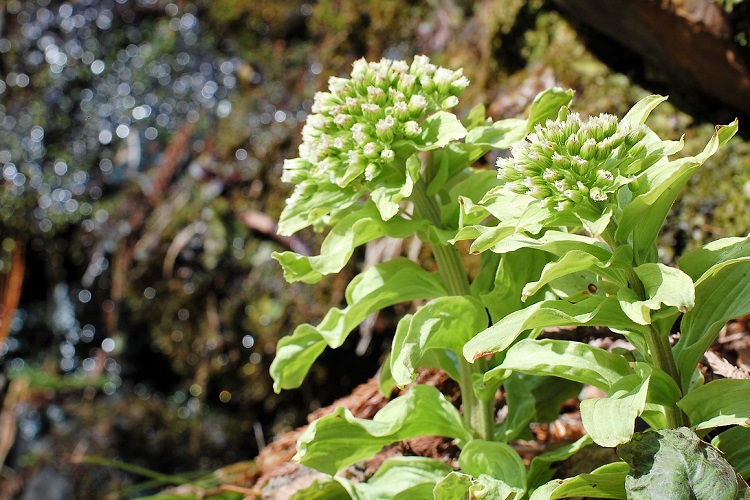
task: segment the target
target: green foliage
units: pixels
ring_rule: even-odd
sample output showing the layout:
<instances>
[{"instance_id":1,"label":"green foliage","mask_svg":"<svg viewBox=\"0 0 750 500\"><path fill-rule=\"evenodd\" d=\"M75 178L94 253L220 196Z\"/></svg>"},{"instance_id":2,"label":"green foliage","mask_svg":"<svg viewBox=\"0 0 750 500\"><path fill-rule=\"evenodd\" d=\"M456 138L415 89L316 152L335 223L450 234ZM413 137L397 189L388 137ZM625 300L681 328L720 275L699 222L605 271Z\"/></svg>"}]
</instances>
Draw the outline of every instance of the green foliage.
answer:
<instances>
[{"instance_id":1,"label":"green foliage","mask_svg":"<svg viewBox=\"0 0 750 500\"><path fill-rule=\"evenodd\" d=\"M631 468L625 480L625 487L629 498L634 500L659 498L676 500L685 498L730 500L750 498L747 485L738 477L736 472L715 448L699 439L692 431L686 428L656 430L634 435L631 441L618 447L618 454Z\"/></svg>"},{"instance_id":2,"label":"green foliage","mask_svg":"<svg viewBox=\"0 0 750 500\"><path fill-rule=\"evenodd\" d=\"M379 265L354 278L347 290L347 308L331 310L317 327L304 324L280 343L272 371L276 389L297 387L324 346L337 347L368 314L390 305L421 299L430 299L400 320L380 380L383 389L410 384L420 367L441 368L460 384L463 416L434 388L415 384L367 421L342 408L312 424L299 440L296 460L331 475L399 439L425 435L452 436L462 448L457 471L432 471L426 480L407 479L389 492L431 491L434 498L564 498L577 496L622 498L652 486L632 483L643 476L639 453L654 458L654 449L642 452L634 426L639 417L654 429L675 429L687 425L702 429L746 423L750 413L747 381L727 380L690 385L698 361L726 321L750 313L746 239L732 238L686 255L679 269L657 261L656 237L676 197L695 171L737 132L737 121L719 127L701 153L672 160L668 157L682 149L683 141L662 140L644 122L665 97L651 96L642 99L620 120L607 113L585 120L569 109L573 93L555 89L543 92L533 101L526 120L487 121L478 106L462 122L447 110L455 100L431 93L435 85L447 92L456 81L466 84L460 73L433 66L421 57L410 66L401 61L356 62L351 79L331 79L328 92L316 97L316 113L306 125L299 159L286 161L285 177L298 185L282 217L281 230L288 233L307 226L332 227L318 257L277 254L288 279L312 282L342 269L356 247L381 236L416 236L431 248L438 268L434 274L401 257ZM531 423L554 420L564 400L578 393L581 384L594 385L606 395L581 402L581 416L588 438L536 459L528 472L519 455L505 442L525 435ZM554 460L563 460L592 442L601 447L619 447L626 459L565 480L551 480ZM538 338L546 327L603 326L626 337L634 350L614 353L582 342ZM333 477L311 485L309 498L370 498L367 487ZM470 165L492 148L510 148L510 156L499 158L497 178ZM471 282L455 244L471 239L471 253L482 253L479 275ZM417 75L420 83L408 100L421 103L412 118L400 92ZM502 424L495 423L494 394L503 386L508 413ZM670 443L686 453L696 453L687 431L674 431ZM672 348L668 336L681 316L682 339ZM733 462L742 464L742 448L733 448ZM678 468L674 454L663 459ZM667 470L658 456L658 475Z\"/></svg>"}]
</instances>

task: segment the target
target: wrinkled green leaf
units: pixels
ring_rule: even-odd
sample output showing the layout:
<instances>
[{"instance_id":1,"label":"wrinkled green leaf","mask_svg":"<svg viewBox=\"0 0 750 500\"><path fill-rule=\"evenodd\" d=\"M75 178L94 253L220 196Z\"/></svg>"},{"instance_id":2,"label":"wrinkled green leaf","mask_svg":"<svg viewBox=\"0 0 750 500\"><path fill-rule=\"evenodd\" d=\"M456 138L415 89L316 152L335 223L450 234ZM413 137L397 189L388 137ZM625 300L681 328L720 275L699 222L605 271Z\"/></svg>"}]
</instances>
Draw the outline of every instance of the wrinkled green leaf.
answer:
<instances>
[{"instance_id":1,"label":"wrinkled green leaf","mask_svg":"<svg viewBox=\"0 0 750 500\"><path fill-rule=\"evenodd\" d=\"M639 374L632 374L622 379L612 387L608 397L604 398L593 398L582 401L580 407L582 422L587 432L598 445L605 447L613 447L629 441L633 435L636 418L642 414L645 408L650 378L643 379Z\"/></svg>"},{"instance_id":2,"label":"wrinkled green leaf","mask_svg":"<svg viewBox=\"0 0 750 500\"><path fill-rule=\"evenodd\" d=\"M392 350L396 354L391 359L391 372L397 384L402 387L414 380L423 355L430 349L447 349L459 354L464 344L478 332L485 328L489 320L482 304L476 299L470 296L447 296L438 298L423 306L411 317L406 332L398 332L394 339Z\"/></svg>"},{"instance_id":3,"label":"wrinkled green leaf","mask_svg":"<svg viewBox=\"0 0 750 500\"><path fill-rule=\"evenodd\" d=\"M619 446L617 450L619 456L628 463L631 469L625 481L628 498L634 500L649 500L654 499L675 500L690 499L733 500L744 497L747 492L747 486L738 478L736 473L715 448L703 442L689 429L683 427L676 429L665 429L636 434L630 442Z\"/></svg>"},{"instance_id":4,"label":"wrinkled green leaf","mask_svg":"<svg viewBox=\"0 0 750 500\"><path fill-rule=\"evenodd\" d=\"M375 206L371 204L367 204L346 216L335 224L321 246L320 255L316 256L303 256L291 251L283 252L274 252L273 257L283 266L285 279L289 282L301 281L307 283L316 283L325 275L339 272L349 260L355 248L367 242L383 236L389 236L395 238L406 238L425 227L426 223L422 221L398 218L387 222L383 221Z\"/></svg>"},{"instance_id":5,"label":"wrinkled green leaf","mask_svg":"<svg viewBox=\"0 0 750 500\"><path fill-rule=\"evenodd\" d=\"M626 499L625 480L629 469L626 463L620 462L615 462L603 466L596 469L589 474L581 474L572 478L561 480L552 480L536 490L529 500L552 500L562 498L597 498Z\"/></svg>"},{"instance_id":6,"label":"wrinkled green leaf","mask_svg":"<svg viewBox=\"0 0 750 500\"><path fill-rule=\"evenodd\" d=\"M721 329L728 320L741 317L750 313L750 257L742 257L714 265L695 283L695 306L684 315L681 324L681 337L674 350L683 390L687 390L693 372L697 363L715 339Z\"/></svg>"},{"instance_id":7,"label":"wrinkled green leaf","mask_svg":"<svg viewBox=\"0 0 750 500\"><path fill-rule=\"evenodd\" d=\"M750 477L750 427L737 426L729 429L716 436L710 443L722 452L724 458L730 463L737 473L746 478Z\"/></svg>"},{"instance_id":8,"label":"wrinkled green leaf","mask_svg":"<svg viewBox=\"0 0 750 500\"><path fill-rule=\"evenodd\" d=\"M533 132L534 128L537 124L544 124L548 119L555 120L557 117L560 109L564 106L569 106L573 100L574 90L564 90L558 87L554 87L546 90L537 95L531 105L527 122L526 129L527 134Z\"/></svg>"},{"instance_id":9,"label":"wrinkled green leaf","mask_svg":"<svg viewBox=\"0 0 750 500\"><path fill-rule=\"evenodd\" d=\"M738 424L750 424L750 380L718 379L693 389L676 404L688 415L692 427L702 429Z\"/></svg>"},{"instance_id":10,"label":"wrinkled green leaf","mask_svg":"<svg viewBox=\"0 0 750 500\"><path fill-rule=\"evenodd\" d=\"M464 346L463 353L467 360L472 361L485 355L503 351L509 347L524 331L555 326L576 326L580 325L605 326L636 332L640 329L623 313L615 297L604 297L595 295L576 303L571 303L561 300L546 301L537 303L510 314L476 336Z\"/></svg>"},{"instance_id":11,"label":"wrinkled green leaf","mask_svg":"<svg viewBox=\"0 0 750 500\"><path fill-rule=\"evenodd\" d=\"M298 439L298 451L294 458L303 464L329 474L333 474L341 469L373 455L390 443L419 436L443 436L466 441L471 440L471 433L464 427L460 413L435 387L424 385L415 385L405 394L391 401L370 420L354 417L348 409L340 406L331 414L314 421Z\"/></svg>"},{"instance_id":12,"label":"wrinkled green leaf","mask_svg":"<svg viewBox=\"0 0 750 500\"><path fill-rule=\"evenodd\" d=\"M503 361L495 370L514 370L534 375L542 375L558 377L595 386L608 392L616 383L633 372L627 360L621 356L591 345L572 341L545 339L539 340L523 339L511 347L507 352Z\"/></svg>"},{"instance_id":13,"label":"wrinkled green leaf","mask_svg":"<svg viewBox=\"0 0 750 500\"><path fill-rule=\"evenodd\" d=\"M307 324L298 326L292 335L281 339L278 344L276 357L271 365L270 371L273 378L275 391L297 387L301 384L311 365L326 345L335 348L342 344L350 332L370 314L383 308L397 303L446 295L447 293L439 277L424 270L406 258L398 258L372 267L352 280L345 291L348 307L344 309L332 308L317 327Z\"/></svg>"}]
</instances>

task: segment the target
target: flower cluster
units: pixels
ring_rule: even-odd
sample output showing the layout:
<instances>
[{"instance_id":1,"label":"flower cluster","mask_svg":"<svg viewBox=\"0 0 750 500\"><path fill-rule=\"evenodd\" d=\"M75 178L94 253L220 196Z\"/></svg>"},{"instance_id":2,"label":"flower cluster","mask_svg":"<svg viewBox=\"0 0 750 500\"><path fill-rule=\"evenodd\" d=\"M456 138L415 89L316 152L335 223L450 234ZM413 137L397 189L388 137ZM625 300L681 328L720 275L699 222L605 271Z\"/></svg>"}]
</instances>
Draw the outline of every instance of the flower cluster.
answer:
<instances>
[{"instance_id":1,"label":"flower cluster","mask_svg":"<svg viewBox=\"0 0 750 500\"><path fill-rule=\"evenodd\" d=\"M548 120L544 126L537 124L535 131L511 150L512 157L498 159L498 177L506 181L505 189L517 193L530 195L540 200L540 205L562 211L570 209L582 201L605 202L621 186L631 181L634 173L630 167L646 154L644 139L649 131L647 126L618 123L616 115L602 114L583 121L579 114L563 108L556 121Z\"/></svg>"},{"instance_id":2,"label":"flower cluster","mask_svg":"<svg viewBox=\"0 0 750 500\"><path fill-rule=\"evenodd\" d=\"M367 62L363 58L354 62L350 78L330 77L328 92L318 92L315 96L312 111L302 131L303 141L299 150L299 158L285 161L282 180L300 185L308 183L332 183L344 189L357 179L361 183L377 179L384 167L396 160L395 143L402 139L417 140L422 133L421 120L434 112L454 107L458 102L458 97L469 83L460 70L455 71L436 66L425 56L416 56L410 66L404 61L383 59L378 62Z\"/></svg>"}]
</instances>

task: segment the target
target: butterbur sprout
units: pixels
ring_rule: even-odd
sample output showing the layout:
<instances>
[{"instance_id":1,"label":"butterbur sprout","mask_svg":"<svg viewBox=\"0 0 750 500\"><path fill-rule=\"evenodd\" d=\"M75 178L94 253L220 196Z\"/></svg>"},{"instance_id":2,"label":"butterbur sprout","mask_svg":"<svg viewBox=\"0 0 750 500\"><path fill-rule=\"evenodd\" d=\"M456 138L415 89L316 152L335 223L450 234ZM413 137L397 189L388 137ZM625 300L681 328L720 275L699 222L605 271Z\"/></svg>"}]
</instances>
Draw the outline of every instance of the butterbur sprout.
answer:
<instances>
[{"instance_id":1,"label":"butterbur sprout","mask_svg":"<svg viewBox=\"0 0 750 500\"><path fill-rule=\"evenodd\" d=\"M502 158L497 161L498 176L506 182L505 189L520 194L527 194L537 199L542 206L560 211L572 209L581 202L606 203L618 188L630 182L638 172L637 161L645 156L646 148L643 141L650 130L645 126L618 123L616 115L602 114L583 121L579 114L562 107L557 121L547 120L545 124L537 124L534 132L513 147L510 158Z\"/></svg>"},{"instance_id":2,"label":"butterbur sprout","mask_svg":"<svg viewBox=\"0 0 750 500\"><path fill-rule=\"evenodd\" d=\"M395 176L405 177L403 163L414 150L404 145L404 141L419 141L423 132L422 121L434 113L452 108L458 104L458 98L469 82L460 69L456 71L436 66L425 56L416 56L410 65L403 61L382 59L378 62L368 62L363 59L354 61L350 78L330 77L327 92L319 92L315 95L312 111L303 129L298 158L285 161L282 180L296 184L295 192L288 202L281 226L282 232L293 232L319 220L330 212L339 211L356 202L361 196ZM336 191L336 205L327 209L319 204L313 212L308 211L304 221L300 221L301 205L318 191Z\"/></svg>"}]
</instances>

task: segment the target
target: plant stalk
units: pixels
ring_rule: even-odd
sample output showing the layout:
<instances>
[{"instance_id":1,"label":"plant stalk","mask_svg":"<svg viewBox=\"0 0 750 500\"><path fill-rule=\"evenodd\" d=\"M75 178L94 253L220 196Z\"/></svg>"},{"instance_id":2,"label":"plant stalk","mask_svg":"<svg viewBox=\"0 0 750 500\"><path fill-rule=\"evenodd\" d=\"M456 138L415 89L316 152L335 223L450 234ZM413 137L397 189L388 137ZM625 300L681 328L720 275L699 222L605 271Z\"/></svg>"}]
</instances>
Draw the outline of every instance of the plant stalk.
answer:
<instances>
[{"instance_id":1,"label":"plant stalk","mask_svg":"<svg viewBox=\"0 0 750 500\"><path fill-rule=\"evenodd\" d=\"M485 400L477 397L473 387L473 379L475 375L483 375L486 370L486 361L481 359L472 364L467 361L459 354L458 359L460 367L460 387L464 412L464 420L466 425L477 437L490 441L494 440L494 400ZM460 296L465 295L471 295L468 278L460 256L454 246L439 244L430 244L437 263L440 274L450 295ZM415 185L411 199L417 212L423 217L430 221L437 227L441 227L440 213L437 205L434 200L427 196L425 183L421 178Z\"/></svg>"},{"instance_id":2,"label":"plant stalk","mask_svg":"<svg viewBox=\"0 0 750 500\"><path fill-rule=\"evenodd\" d=\"M654 365L666 373L676 382L677 386L681 388L681 380L667 335L650 326L648 334L645 336L651 359ZM690 425L687 417L679 407L673 406L665 406L665 415L668 427L673 428ZM629 267L626 272L629 286L641 300L645 300L646 296L645 288L642 282L635 272L633 267ZM617 245L614 235L616 231L616 226L613 220L601 235L604 240L614 252Z\"/></svg>"},{"instance_id":3,"label":"plant stalk","mask_svg":"<svg viewBox=\"0 0 750 500\"><path fill-rule=\"evenodd\" d=\"M679 374L670 344L667 335L650 326L649 331L645 337L653 364L659 369L667 373L676 383L678 387L681 387L681 382ZM675 406L665 406L665 415L667 422L668 428L675 428L689 425L687 417L681 409ZM628 282L631 288L642 300L646 298L644 285L633 269L629 268L627 273L628 277Z\"/></svg>"}]
</instances>

